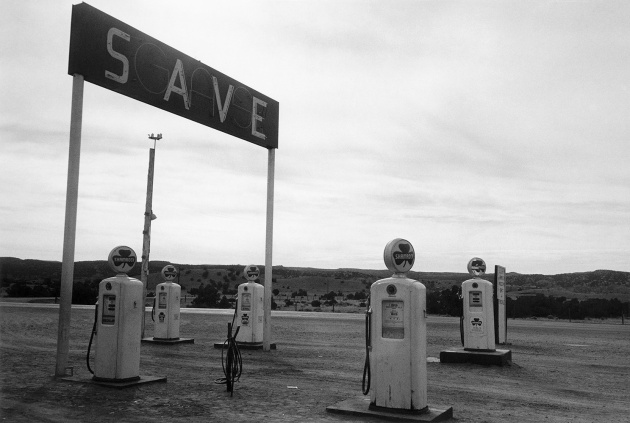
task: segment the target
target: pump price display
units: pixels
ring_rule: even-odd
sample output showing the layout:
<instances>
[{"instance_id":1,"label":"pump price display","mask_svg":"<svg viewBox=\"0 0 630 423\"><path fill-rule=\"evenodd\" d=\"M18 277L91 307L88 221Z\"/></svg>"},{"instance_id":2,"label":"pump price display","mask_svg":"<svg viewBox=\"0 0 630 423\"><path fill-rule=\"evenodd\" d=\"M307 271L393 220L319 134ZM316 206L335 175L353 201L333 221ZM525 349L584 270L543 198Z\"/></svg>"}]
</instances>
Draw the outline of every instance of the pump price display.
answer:
<instances>
[{"instance_id":1,"label":"pump price display","mask_svg":"<svg viewBox=\"0 0 630 423\"><path fill-rule=\"evenodd\" d=\"M241 310L244 311L251 311L251 293L244 293L242 294L241 303Z\"/></svg>"},{"instance_id":2,"label":"pump price display","mask_svg":"<svg viewBox=\"0 0 630 423\"><path fill-rule=\"evenodd\" d=\"M404 301L382 301L382 338L397 339L404 339Z\"/></svg>"},{"instance_id":3,"label":"pump price display","mask_svg":"<svg viewBox=\"0 0 630 423\"><path fill-rule=\"evenodd\" d=\"M116 295L103 295L103 301L102 312L101 323L105 325L112 325L115 323L116 301Z\"/></svg>"},{"instance_id":4,"label":"pump price display","mask_svg":"<svg viewBox=\"0 0 630 423\"><path fill-rule=\"evenodd\" d=\"M158 308L161 309L166 309L167 307L167 293L163 292L160 292L158 298Z\"/></svg>"},{"instance_id":5,"label":"pump price display","mask_svg":"<svg viewBox=\"0 0 630 423\"><path fill-rule=\"evenodd\" d=\"M469 294L469 306L470 308L477 307L482 307L483 303L482 296L482 292L480 291L470 291Z\"/></svg>"}]
</instances>

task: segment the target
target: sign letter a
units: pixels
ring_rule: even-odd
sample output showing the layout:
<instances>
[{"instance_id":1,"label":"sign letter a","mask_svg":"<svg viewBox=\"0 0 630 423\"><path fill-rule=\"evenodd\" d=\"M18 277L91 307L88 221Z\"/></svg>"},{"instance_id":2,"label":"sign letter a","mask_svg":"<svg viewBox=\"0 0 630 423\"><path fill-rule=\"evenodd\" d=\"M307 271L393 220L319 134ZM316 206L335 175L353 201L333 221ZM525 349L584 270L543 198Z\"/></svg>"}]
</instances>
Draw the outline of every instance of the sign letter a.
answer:
<instances>
[{"instance_id":1,"label":"sign letter a","mask_svg":"<svg viewBox=\"0 0 630 423\"><path fill-rule=\"evenodd\" d=\"M164 96L164 100L168 101L170 97L171 91L182 96L184 101L184 105L187 110L189 109L189 99L187 91L186 83L183 65L182 61L179 59L177 59L173 72L171 76L169 84L167 88ZM175 86L175 81L178 76L179 80L180 87Z\"/></svg>"}]
</instances>

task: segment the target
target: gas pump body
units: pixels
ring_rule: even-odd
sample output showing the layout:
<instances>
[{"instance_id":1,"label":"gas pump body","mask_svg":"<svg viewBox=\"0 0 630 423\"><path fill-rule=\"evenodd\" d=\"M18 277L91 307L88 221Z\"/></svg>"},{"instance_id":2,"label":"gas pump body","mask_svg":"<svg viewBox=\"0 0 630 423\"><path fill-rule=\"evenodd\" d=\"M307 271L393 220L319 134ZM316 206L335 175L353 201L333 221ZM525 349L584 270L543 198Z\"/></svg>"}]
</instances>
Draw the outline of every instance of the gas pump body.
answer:
<instances>
[{"instance_id":1,"label":"gas pump body","mask_svg":"<svg viewBox=\"0 0 630 423\"><path fill-rule=\"evenodd\" d=\"M179 339L180 325L180 308L181 286L171 281L177 276L177 269L171 265L167 265L162 270L162 274L166 281L156 286L154 338L160 340L174 340Z\"/></svg>"},{"instance_id":2,"label":"gas pump body","mask_svg":"<svg viewBox=\"0 0 630 423\"><path fill-rule=\"evenodd\" d=\"M371 363L373 367L371 371L374 381L370 395L371 404L378 407L413 410L422 410L427 406L426 371L426 289L420 282L403 277L393 277L378 281L372 285L370 292L371 297L372 317L371 338L372 342Z\"/></svg>"},{"instance_id":3,"label":"gas pump body","mask_svg":"<svg viewBox=\"0 0 630 423\"><path fill-rule=\"evenodd\" d=\"M470 351L495 351L494 313L493 308L493 287L492 283L477 277L472 279L467 280L462 283L463 317L463 327L464 349ZM469 272L474 276L482 276L485 272L485 263L479 268L471 271L471 263L479 263L484 261L478 258L473 258L469 263Z\"/></svg>"},{"instance_id":4,"label":"gas pump body","mask_svg":"<svg viewBox=\"0 0 630 423\"><path fill-rule=\"evenodd\" d=\"M258 267L250 265L245 268L244 275L249 281L239 285L237 290L238 300L236 314L236 325L241 326L235 340L240 343L254 343L258 344L263 342L263 322L264 312L263 308L264 298L264 286L255 282L259 275Z\"/></svg>"},{"instance_id":5,"label":"gas pump body","mask_svg":"<svg viewBox=\"0 0 630 423\"><path fill-rule=\"evenodd\" d=\"M140 280L128 277L125 273L119 273L114 277L108 278L100 282L99 286L97 323L96 330L94 379L100 381L110 381L119 382L139 379L141 333L142 315L144 311L143 292L143 285ZM135 254L132 249L122 246L114 249L110 254L110 266L116 271L125 270L129 271L135 263ZM113 267L112 262L118 265Z\"/></svg>"},{"instance_id":6,"label":"gas pump body","mask_svg":"<svg viewBox=\"0 0 630 423\"><path fill-rule=\"evenodd\" d=\"M413 412L421 412L427 409L426 326L426 290L424 285L418 281L407 278L406 273L413 265L415 254L410 243L402 239L395 239L386 246L384 255L387 267L396 272L392 277L375 282L370 288L370 305L372 314L370 328L371 351L370 356L371 376L373 380L370 395L370 407L405 410Z\"/></svg>"},{"instance_id":7,"label":"gas pump body","mask_svg":"<svg viewBox=\"0 0 630 423\"><path fill-rule=\"evenodd\" d=\"M179 339L180 325L180 308L181 286L175 283L169 282L164 282L156 286L156 298L155 321L155 328L154 339L164 339L168 340L175 339Z\"/></svg>"}]
</instances>

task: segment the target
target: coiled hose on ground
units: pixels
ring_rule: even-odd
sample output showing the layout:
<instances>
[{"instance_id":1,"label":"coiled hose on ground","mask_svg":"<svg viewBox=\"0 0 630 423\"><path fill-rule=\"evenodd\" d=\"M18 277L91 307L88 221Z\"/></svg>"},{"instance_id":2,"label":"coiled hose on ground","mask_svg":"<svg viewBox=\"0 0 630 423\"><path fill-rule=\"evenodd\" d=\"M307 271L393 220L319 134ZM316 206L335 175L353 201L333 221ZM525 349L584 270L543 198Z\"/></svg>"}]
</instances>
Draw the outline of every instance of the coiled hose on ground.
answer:
<instances>
[{"instance_id":1,"label":"coiled hose on ground","mask_svg":"<svg viewBox=\"0 0 630 423\"><path fill-rule=\"evenodd\" d=\"M242 373L242 358L236 339L236 338L241 326L237 326L234 334L232 336L232 330L236 316L236 312L238 305L237 301L235 312L233 318L232 323L228 323L228 337L224 342L222 347L221 354L222 366L225 377L214 380L216 384L227 384L227 390L233 397L233 389L234 383L239 381Z\"/></svg>"}]
</instances>

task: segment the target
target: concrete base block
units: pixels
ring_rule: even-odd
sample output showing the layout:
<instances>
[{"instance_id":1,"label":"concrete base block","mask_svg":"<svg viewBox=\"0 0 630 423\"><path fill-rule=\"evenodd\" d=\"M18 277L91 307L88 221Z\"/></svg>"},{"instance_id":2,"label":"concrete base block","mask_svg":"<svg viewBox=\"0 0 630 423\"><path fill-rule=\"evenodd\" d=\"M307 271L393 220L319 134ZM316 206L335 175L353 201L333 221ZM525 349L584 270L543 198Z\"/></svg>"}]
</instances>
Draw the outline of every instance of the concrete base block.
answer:
<instances>
[{"instance_id":1,"label":"concrete base block","mask_svg":"<svg viewBox=\"0 0 630 423\"><path fill-rule=\"evenodd\" d=\"M404 410L388 409L380 408L376 410L369 407L370 401L369 397L358 397L342 401L326 408L326 411L333 413L357 416L362 417L372 417L379 420L396 421L431 422L445 421L453 417L453 411L452 407L444 408L438 408L428 407L426 411L420 414Z\"/></svg>"},{"instance_id":2,"label":"concrete base block","mask_svg":"<svg viewBox=\"0 0 630 423\"><path fill-rule=\"evenodd\" d=\"M158 344L171 345L185 343L194 343L194 339L192 338L184 338L168 339L164 339L151 337L149 338L143 338L141 341L144 343L154 343Z\"/></svg>"},{"instance_id":3,"label":"concrete base block","mask_svg":"<svg viewBox=\"0 0 630 423\"><path fill-rule=\"evenodd\" d=\"M466 350L463 348L455 348L440 352L440 363L469 363L487 365L494 365L503 366L511 364L512 360L511 350L504 350L498 349L494 351L474 351Z\"/></svg>"},{"instance_id":4,"label":"concrete base block","mask_svg":"<svg viewBox=\"0 0 630 423\"><path fill-rule=\"evenodd\" d=\"M89 383L111 388L122 389L129 387L136 386L144 384L162 382L166 382L168 378L164 377L144 376L139 376L139 379L128 381L117 382L111 381L95 381L92 377L88 378L80 378L72 376L68 377L63 377L59 379L70 382Z\"/></svg>"}]
</instances>

